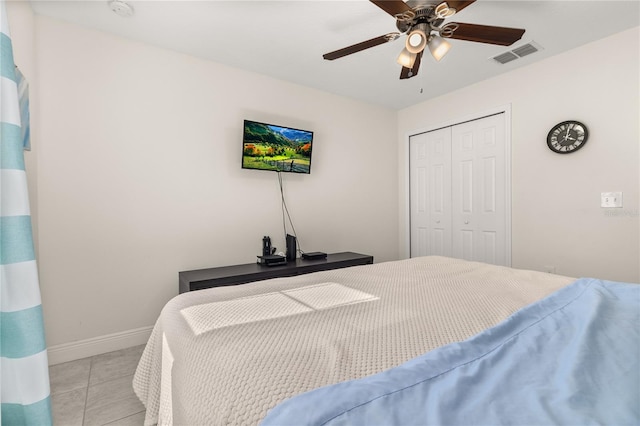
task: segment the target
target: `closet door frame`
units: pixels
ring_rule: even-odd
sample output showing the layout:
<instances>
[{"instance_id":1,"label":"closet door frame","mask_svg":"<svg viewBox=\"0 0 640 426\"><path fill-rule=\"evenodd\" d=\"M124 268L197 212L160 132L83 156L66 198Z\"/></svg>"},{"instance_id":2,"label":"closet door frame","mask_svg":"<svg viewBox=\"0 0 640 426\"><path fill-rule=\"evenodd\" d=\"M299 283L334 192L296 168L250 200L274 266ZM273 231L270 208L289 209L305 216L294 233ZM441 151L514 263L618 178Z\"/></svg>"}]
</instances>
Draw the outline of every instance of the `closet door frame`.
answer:
<instances>
[{"instance_id":1,"label":"closet door frame","mask_svg":"<svg viewBox=\"0 0 640 426\"><path fill-rule=\"evenodd\" d=\"M410 137L440 129L498 114L504 114L505 136L505 192L504 194L506 206L505 217L505 231L506 235L505 250L506 265L511 267L512 261L512 225L511 221L512 205L511 150L512 139L511 138L511 105L507 104L469 115L453 119L438 123L428 124L423 128L408 132L405 136L403 147L404 167L404 193L406 202L404 207L405 213L405 245L401 248L404 252L403 258L409 258L411 253L411 222L410 151Z\"/></svg>"}]
</instances>

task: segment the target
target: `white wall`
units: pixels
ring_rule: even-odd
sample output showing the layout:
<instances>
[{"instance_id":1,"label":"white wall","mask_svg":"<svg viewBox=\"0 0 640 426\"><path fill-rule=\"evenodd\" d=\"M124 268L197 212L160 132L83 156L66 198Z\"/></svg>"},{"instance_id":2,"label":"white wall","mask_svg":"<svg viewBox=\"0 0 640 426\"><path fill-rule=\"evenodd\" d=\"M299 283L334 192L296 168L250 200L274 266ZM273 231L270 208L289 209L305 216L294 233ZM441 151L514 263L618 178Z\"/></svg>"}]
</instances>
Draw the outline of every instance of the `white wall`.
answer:
<instances>
[{"instance_id":1,"label":"white wall","mask_svg":"<svg viewBox=\"0 0 640 426\"><path fill-rule=\"evenodd\" d=\"M639 190L640 186L639 151L640 142L639 31L638 27L516 70L400 111L398 120L400 179L400 247L402 256L407 256L406 222L407 214L406 162L408 135L503 105L512 105L512 267L541 270L546 266L555 266L557 273L574 277L587 276L624 281L640 282L640 211ZM589 141L580 151L567 155L554 154L546 146L546 134L554 124L571 119L576 119L586 124L590 133ZM624 201L623 209L601 209L600 193L622 190Z\"/></svg>"},{"instance_id":2,"label":"white wall","mask_svg":"<svg viewBox=\"0 0 640 426\"><path fill-rule=\"evenodd\" d=\"M164 304L178 292L178 271L253 262L261 251L262 235L271 235L275 247L285 249L276 173L240 169L242 122L244 118L307 129L315 131L311 175L284 175L285 195L301 245L305 251L355 251L374 255L376 262L398 258L396 112L340 97L38 16L36 22L40 122L38 128L38 193L40 237L40 266L47 341L52 346L152 326Z\"/></svg>"}]
</instances>

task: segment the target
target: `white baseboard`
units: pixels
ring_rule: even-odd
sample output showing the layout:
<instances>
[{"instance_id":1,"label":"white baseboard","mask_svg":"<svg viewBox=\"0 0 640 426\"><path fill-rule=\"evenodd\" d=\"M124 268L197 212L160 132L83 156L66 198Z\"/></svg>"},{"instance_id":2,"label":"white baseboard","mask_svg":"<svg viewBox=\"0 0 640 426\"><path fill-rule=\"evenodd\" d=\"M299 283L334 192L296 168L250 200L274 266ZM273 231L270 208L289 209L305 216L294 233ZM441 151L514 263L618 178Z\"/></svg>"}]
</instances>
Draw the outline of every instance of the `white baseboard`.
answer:
<instances>
[{"instance_id":1,"label":"white baseboard","mask_svg":"<svg viewBox=\"0 0 640 426\"><path fill-rule=\"evenodd\" d=\"M53 365L84 358L126 348L147 343L152 331L153 327L149 326L125 331L74 342L51 346L47 348L49 365Z\"/></svg>"}]
</instances>

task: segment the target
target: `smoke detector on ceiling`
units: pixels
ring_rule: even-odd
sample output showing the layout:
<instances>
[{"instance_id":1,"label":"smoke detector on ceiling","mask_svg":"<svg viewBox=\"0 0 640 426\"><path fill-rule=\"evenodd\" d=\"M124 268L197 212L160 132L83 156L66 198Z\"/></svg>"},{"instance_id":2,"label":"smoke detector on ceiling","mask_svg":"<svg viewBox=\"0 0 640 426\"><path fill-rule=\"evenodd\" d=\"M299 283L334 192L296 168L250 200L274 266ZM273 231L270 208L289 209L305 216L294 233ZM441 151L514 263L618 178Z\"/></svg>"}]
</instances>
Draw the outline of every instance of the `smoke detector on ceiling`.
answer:
<instances>
[{"instance_id":1,"label":"smoke detector on ceiling","mask_svg":"<svg viewBox=\"0 0 640 426\"><path fill-rule=\"evenodd\" d=\"M118 15L122 17L127 17L132 16L134 12L133 7L124 1L118 0L112 0L108 3L111 10Z\"/></svg>"}]
</instances>

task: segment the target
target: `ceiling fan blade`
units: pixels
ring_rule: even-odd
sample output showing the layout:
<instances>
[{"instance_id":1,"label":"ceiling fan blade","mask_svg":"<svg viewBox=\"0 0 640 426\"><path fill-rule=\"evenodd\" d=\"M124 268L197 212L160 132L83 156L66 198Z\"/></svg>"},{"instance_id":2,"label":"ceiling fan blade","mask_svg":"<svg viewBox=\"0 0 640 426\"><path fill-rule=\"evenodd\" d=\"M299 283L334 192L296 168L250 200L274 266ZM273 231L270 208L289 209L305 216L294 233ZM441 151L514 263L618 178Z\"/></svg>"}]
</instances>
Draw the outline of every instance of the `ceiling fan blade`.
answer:
<instances>
[{"instance_id":1,"label":"ceiling fan blade","mask_svg":"<svg viewBox=\"0 0 640 426\"><path fill-rule=\"evenodd\" d=\"M414 64L412 68L402 67L401 73L400 75L400 79L407 79L415 76L418 74L419 66L420 68L421 59L423 52L424 51L420 51L420 52L416 54L416 58Z\"/></svg>"},{"instance_id":2,"label":"ceiling fan blade","mask_svg":"<svg viewBox=\"0 0 640 426\"><path fill-rule=\"evenodd\" d=\"M373 3L392 16L397 17L398 15L402 15L408 12L414 13L413 10L402 0L369 0Z\"/></svg>"},{"instance_id":3,"label":"ceiling fan blade","mask_svg":"<svg viewBox=\"0 0 640 426\"><path fill-rule=\"evenodd\" d=\"M522 38L525 31L524 29L520 29L504 27L489 26L464 23L449 23L442 28L441 37L468 41L509 46Z\"/></svg>"},{"instance_id":4,"label":"ceiling fan blade","mask_svg":"<svg viewBox=\"0 0 640 426\"><path fill-rule=\"evenodd\" d=\"M332 60L340 58L363 50L383 44L387 42L395 40L399 37L400 33L388 33L388 34L381 36L362 42L353 45L331 52L324 54L323 58L327 60Z\"/></svg>"},{"instance_id":5,"label":"ceiling fan blade","mask_svg":"<svg viewBox=\"0 0 640 426\"><path fill-rule=\"evenodd\" d=\"M448 5L450 8L454 8L457 12L459 12L468 6L474 3L477 0L446 0Z\"/></svg>"}]
</instances>

